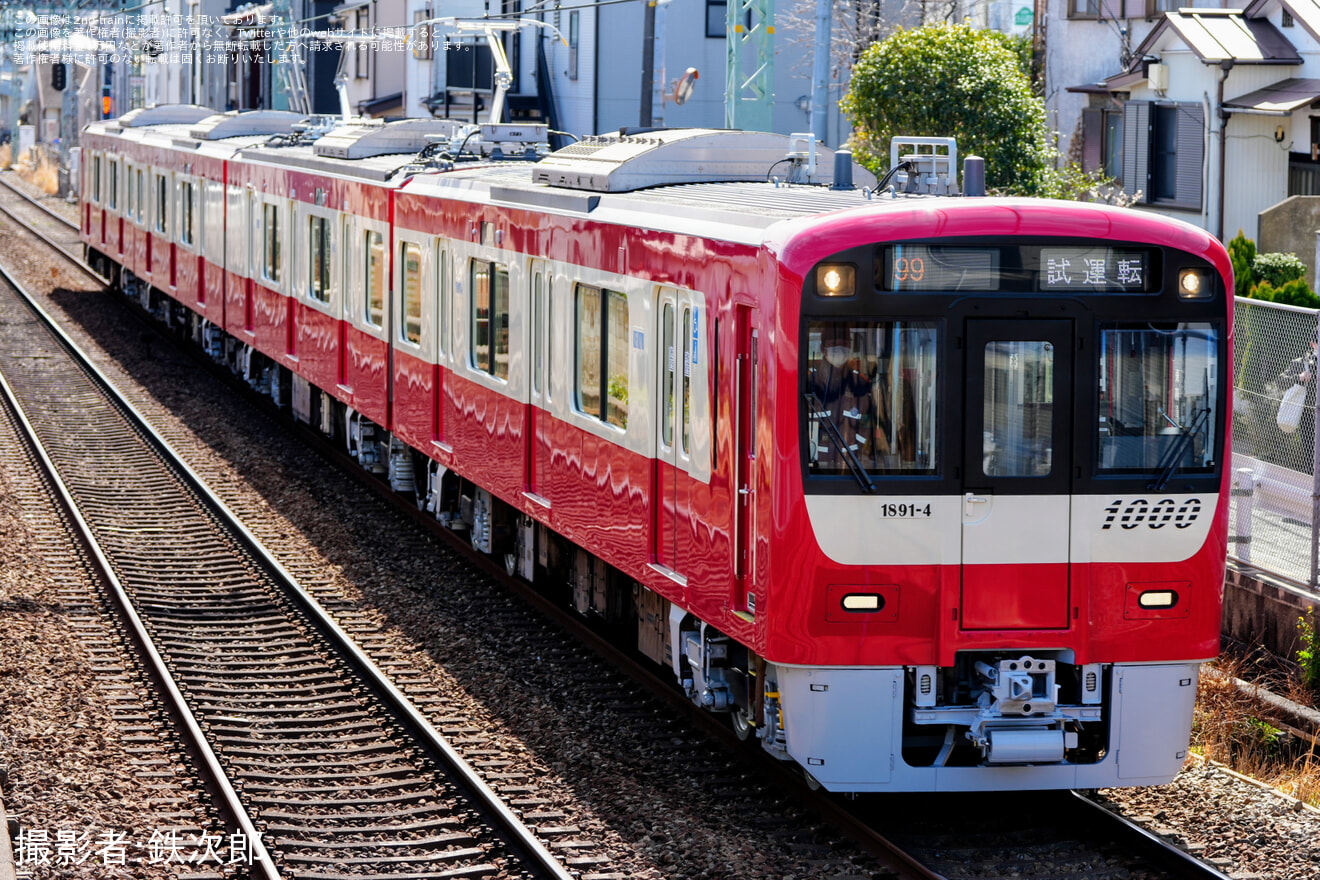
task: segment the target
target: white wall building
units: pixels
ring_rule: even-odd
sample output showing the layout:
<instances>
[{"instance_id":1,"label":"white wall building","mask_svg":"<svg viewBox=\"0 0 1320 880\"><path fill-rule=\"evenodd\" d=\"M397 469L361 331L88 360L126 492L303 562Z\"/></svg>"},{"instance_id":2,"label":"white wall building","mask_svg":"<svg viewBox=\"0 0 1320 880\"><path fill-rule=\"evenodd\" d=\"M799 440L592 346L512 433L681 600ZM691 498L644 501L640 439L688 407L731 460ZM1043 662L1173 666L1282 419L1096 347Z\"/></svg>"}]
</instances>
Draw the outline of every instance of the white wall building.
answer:
<instances>
[{"instance_id":1,"label":"white wall building","mask_svg":"<svg viewBox=\"0 0 1320 880\"><path fill-rule=\"evenodd\" d=\"M1049 126L1058 133L1058 149L1065 158L1069 156L1073 138L1082 122L1082 110L1088 106L1087 95L1069 89L1088 84L1095 84L1129 64L1134 48L1141 44L1162 19L1165 12L1185 7L1218 7L1224 4L1218 0L1061 0L1039 0L1040 20L1037 24L1045 49L1045 99Z\"/></svg>"},{"instance_id":2,"label":"white wall building","mask_svg":"<svg viewBox=\"0 0 1320 880\"><path fill-rule=\"evenodd\" d=\"M1125 191L1142 191L1141 206L1193 222L1226 239L1241 229L1254 237L1259 213L1293 195L1320 195L1320 109L1312 109L1320 99L1320 6L1288 0L1256 0L1244 10L1183 10L1169 14L1134 51L1134 61L1090 95L1088 113L1098 123L1087 128L1087 153L1106 155L1118 162Z\"/></svg>"}]
</instances>

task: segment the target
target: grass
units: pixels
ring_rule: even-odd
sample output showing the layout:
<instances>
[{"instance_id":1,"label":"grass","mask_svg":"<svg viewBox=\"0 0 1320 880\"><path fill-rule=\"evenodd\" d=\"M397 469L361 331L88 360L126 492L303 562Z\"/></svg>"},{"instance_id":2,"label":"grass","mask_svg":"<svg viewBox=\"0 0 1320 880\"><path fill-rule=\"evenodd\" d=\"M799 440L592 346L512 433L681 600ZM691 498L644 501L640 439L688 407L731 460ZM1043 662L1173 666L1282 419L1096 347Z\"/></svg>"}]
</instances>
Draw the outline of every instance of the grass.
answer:
<instances>
[{"instance_id":1,"label":"grass","mask_svg":"<svg viewBox=\"0 0 1320 880\"><path fill-rule=\"evenodd\" d=\"M30 147L13 166L21 178L47 194L54 195L58 193L59 185L59 170L57 161L53 160L43 151ZM0 158L5 155L0 152ZM8 150L7 144L3 149Z\"/></svg>"},{"instance_id":2,"label":"grass","mask_svg":"<svg viewBox=\"0 0 1320 880\"><path fill-rule=\"evenodd\" d=\"M1201 674L1193 727L1193 747L1197 752L1242 774L1266 783L1310 805L1320 806L1320 751L1307 741L1273 725L1264 716L1261 705L1252 697L1239 691L1233 682L1234 678L1260 682L1271 690L1308 705L1314 703L1314 692L1305 686L1296 674L1274 671L1264 680L1241 659L1225 654L1214 665L1223 677Z\"/></svg>"}]
</instances>

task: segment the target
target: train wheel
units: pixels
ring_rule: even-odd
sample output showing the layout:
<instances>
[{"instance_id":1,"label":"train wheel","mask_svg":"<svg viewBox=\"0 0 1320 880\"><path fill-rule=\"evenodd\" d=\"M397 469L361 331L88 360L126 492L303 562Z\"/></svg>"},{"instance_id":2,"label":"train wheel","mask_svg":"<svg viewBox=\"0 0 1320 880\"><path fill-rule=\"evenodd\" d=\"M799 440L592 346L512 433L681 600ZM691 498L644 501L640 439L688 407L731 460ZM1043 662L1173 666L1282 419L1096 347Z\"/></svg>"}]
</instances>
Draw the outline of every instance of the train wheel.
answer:
<instances>
[{"instance_id":1,"label":"train wheel","mask_svg":"<svg viewBox=\"0 0 1320 880\"><path fill-rule=\"evenodd\" d=\"M730 721L735 734L741 742L748 742L756 737L756 728L751 717L750 711L736 706L730 714Z\"/></svg>"}]
</instances>

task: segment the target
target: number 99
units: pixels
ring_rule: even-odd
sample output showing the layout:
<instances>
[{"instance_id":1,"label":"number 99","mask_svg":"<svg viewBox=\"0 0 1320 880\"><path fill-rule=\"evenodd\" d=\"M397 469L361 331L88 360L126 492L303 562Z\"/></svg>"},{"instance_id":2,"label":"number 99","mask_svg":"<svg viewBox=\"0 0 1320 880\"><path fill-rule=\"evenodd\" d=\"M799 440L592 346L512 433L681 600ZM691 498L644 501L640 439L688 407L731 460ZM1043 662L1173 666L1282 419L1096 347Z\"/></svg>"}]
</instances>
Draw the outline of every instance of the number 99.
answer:
<instances>
[{"instance_id":1,"label":"number 99","mask_svg":"<svg viewBox=\"0 0 1320 880\"><path fill-rule=\"evenodd\" d=\"M920 282L924 276L924 259L917 257L909 258L899 257L895 259L894 277L897 282L911 281Z\"/></svg>"}]
</instances>

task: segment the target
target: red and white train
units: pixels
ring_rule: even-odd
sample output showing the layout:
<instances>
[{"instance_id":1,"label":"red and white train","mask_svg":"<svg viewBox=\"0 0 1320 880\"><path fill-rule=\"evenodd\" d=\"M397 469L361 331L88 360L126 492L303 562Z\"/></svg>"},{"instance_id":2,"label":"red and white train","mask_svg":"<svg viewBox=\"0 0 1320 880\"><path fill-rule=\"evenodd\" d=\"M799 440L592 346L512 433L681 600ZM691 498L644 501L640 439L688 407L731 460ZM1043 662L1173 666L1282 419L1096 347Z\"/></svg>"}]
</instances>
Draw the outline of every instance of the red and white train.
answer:
<instances>
[{"instance_id":1,"label":"red and white train","mask_svg":"<svg viewBox=\"0 0 1320 880\"><path fill-rule=\"evenodd\" d=\"M134 112L85 130L81 217L87 256L135 297L325 433L518 573L613 623L636 627L638 650L669 666L695 702L732 716L734 727L830 790L853 792L1103 787L1167 782L1186 757L1199 663L1217 654L1226 541L1232 271L1223 246L1202 230L1150 214L1088 204L960 196L928 149L881 191L848 185L850 163L813 144L761 133L666 130L593 137L547 156L534 131L431 120L329 126L319 137L287 113L226 114L179 105Z\"/></svg>"}]
</instances>

